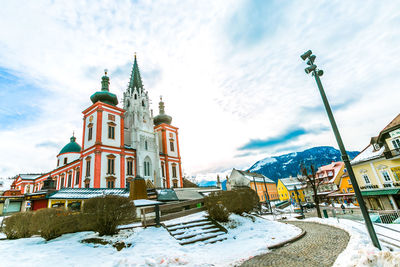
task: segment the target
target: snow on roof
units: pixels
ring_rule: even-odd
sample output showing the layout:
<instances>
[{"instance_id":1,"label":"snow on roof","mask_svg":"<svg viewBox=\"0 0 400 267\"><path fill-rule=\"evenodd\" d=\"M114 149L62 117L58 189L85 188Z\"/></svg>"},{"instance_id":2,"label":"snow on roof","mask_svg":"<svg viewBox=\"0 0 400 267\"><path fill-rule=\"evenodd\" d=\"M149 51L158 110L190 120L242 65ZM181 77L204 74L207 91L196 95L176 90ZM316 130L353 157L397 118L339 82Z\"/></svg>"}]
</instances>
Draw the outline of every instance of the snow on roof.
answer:
<instances>
[{"instance_id":1,"label":"snow on roof","mask_svg":"<svg viewBox=\"0 0 400 267\"><path fill-rule=\"evenodd\" d=\"M279 179L284 185L287 189L288 190L294 190L294 186L296 186L297 189L302 189L306 187L306 184L302 182L296 177L288 177L290 178L285 178Z\"/></svg>"},{"instance_id":2,"label":"snow on roof","mask_svg":"<svg viewBox=\"0 0 400 267\"><path fill-rule=\"evenodd\" d=\"M374 159L378 158L383 156L383 153L385 149L385 148L383 145L378 151L374 151L374 147L370 144L351 161L351 164L355 164Z\"/></svg>"},{"instance_id":3,"label":"snow on roof","mask_svg":"<svg viewBox=\"0 0 400 267\"><path fill-rule=\"evenodd\" d=\"M275 182L261 174L247 171L235 170L238 172L247 179L249 179L251 181L255 180L257 182L264 182L265 179L265 183L275 183Z\"/></svg>"},{"instance_id":4,"label":"snow on roof","mask_svg":"<svg viewBox=\"0 0 400 267\"><path fill-rule=\"evenodd\" d=\"M155 201L153 200L143 199L133 200L135 207L137 207L150 206L158 204L164 204L164 202Z\"/></svg>"},{"instance_id":5,"label":"snow on roof","mask_svg":"<svg viewBox=\"0 0 400 267\"><path fill-rule=\"evenodd\" d=\"M197 188L174 188L175 193L179 200L189 200L202 199L203 197L197 190Z\"/></svg>"},{"instance_id":6,"label":"snow on roof","mask_svg":"<svg viewBox=\"0 0 400 267\"><path fill-rule=\"evenodd\" d=\"M44 174L20 174L18 175L22 178L20 179L33 180L43 175Z\"/></svg>"},{"instance_id":7,"label":"snow on roof","mask_svg":"<svg viewBox=\"0 0 400 267\"><path fill-rule=\"evenodd\" d=\"M129 195L129 190L124 188L69 188L63 188L53 194L48 198L51 199L87 199L101 196L106 195L116 195L126 197L130 196Z\"/></svg>"}]
</instances>

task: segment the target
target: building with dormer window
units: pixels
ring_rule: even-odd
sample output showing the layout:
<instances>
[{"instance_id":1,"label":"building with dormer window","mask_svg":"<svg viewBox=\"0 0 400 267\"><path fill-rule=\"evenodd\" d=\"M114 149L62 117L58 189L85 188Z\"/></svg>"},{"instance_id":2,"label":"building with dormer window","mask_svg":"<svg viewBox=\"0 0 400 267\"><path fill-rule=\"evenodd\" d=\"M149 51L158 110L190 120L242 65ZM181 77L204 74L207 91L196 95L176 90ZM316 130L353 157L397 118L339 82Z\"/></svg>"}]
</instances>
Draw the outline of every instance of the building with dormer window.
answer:
<instances>
[{"instance_id":1,"label":"building with dormer window","mask_svg":"<svg viewBox=\"0 0 400 267\"><path fill-rule=\"evenodd\" d=\"M370 210L398 210L400 206L400 117L400 113L380 132L378 136L371 138L370 144L351 161L356 178L367 206Z\"/></svg>"}]
</instances>

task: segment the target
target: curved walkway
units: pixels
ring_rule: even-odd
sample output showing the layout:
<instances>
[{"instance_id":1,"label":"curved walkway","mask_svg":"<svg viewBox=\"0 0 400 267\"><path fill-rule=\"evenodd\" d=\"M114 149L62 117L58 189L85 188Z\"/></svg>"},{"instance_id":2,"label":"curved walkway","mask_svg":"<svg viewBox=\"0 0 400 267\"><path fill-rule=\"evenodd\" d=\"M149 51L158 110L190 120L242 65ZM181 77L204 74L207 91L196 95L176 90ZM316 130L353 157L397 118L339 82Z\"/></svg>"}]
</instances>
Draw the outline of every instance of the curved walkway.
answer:
<instances>
[{"instance_id":1,"label":"curved walkway","mask_svg":"<svg viewBox=\"0 0 400 267\"><path fill-rule=\"evenodd\" d=\"M311 222L290 221L286 223L292 224L306 231L305 236L298 240L283 247L273 250L266 254L257 256L243 263L241 266L283 266L287 267L296 266L332 266L338 256L346 247L349 241L349 234L344 230L330 226Z\"/></svg>"}]
</instances>

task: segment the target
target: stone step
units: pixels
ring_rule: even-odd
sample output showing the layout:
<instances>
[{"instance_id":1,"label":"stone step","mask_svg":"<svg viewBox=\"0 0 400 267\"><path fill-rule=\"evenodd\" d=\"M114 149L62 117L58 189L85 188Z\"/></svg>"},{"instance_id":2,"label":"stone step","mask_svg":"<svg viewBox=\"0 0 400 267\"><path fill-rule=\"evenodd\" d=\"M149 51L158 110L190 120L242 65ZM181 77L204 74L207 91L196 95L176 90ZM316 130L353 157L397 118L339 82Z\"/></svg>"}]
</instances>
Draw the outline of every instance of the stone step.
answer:
<instances>
[{"instance_id":1,"label":"stone step","mask_svg":"<svg viewBox=\"0 0 400 267\"><path fill-rule=\"evenodd\" d=\"M181 240L193 238L193 237L206 234L219 232L222 231L218 228L210 228L212 229L207 229L209 230L193 233L191 233L187 235L178 235L174 236L177 240Z\"/></svg>"},{"instance_id":2,"label":"stone step","mask_svg":"<svg viewBox=\"0 0 400 267\"><path fill-rule=\"evenodd\" d=\"M176 235L180 235L181 234L190 231L194 231L192 232L199 230L205 230L213 228L216 228L216 226L212 224L207 224L207 225L192 227L194 228L188 228L178 229L174 231L170 231L170 234L175 237Z\"/></svg>"},{"instance_id":3,"label":"stone step","mask_svg":"<svg viewBox=\"0 0 400 267\"><path fill-rule=\"evenodd\" d=\"M212 222L208 221L203 221L205 222L197 222L189 224L176 226L170 227L166 227L170 232L177 231L175 230L186 229L201 226L208 225L212 225Z\"/></svg>"},{"instance_id":4,"label":"stone step","mask_svg":"<svg viewBox=\"0 0 400 267\"><path fill-rule=\"evenodd\" d=\"M181 225L192 224L190 223L200 222L209 221L206 217L205 219L191 220L193 221L183 222L173 224L165 225L166 228L167 226L167 228L176 226Z\"/></svg>"},{"instance_id":5,"label":"stone step","mask_svg":"<svg viewBox=\"0 0 400 267\"><path fill-rule=\"evenodd\" d=\"M180 242L180 245L187 245L192 244L198 242L204 241L226 234L223 232L218 232L216 233L211 235L201 236L197 238L193 238L188 240L183 241L185 242Z\"/></svg>"}]
</instances>

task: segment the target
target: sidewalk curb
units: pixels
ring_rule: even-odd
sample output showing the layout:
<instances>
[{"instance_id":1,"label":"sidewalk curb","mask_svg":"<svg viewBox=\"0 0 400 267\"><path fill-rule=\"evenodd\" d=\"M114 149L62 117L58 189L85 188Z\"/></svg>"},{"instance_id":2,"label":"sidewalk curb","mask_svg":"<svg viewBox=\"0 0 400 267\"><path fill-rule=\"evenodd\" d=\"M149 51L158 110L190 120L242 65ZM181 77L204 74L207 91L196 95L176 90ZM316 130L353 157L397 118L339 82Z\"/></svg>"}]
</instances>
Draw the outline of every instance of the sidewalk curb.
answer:
<instances>
[{"instance_id":1,"label":"sidewalk curb","mask_svg":"<svg viewBox=\"0 0 400 267\"><path fill-rule=\"evenodd\" d=\"M266 247L269 249L274 249L279 248L287 244L294 242L303 237L306 233L307 232L303 229L297 226L294 226L302 230L302 232L298 235L292 238L273 245ZM256 214L250 214L257 217L258 217L262 219L266 220L268 219L264 218L263 217ZM281 223L283 223L282 221Z\"/></svg>"},{"instance_id":2,"label":"sidewalk curb","mask_svg":"<svg viewBox=\"0 0 400 267\"><path fill-rule=\"evenodd\" d=\"M266 247L269 249L274 249L279 248L287 244L294 242L303 237L306 233L306 231L300 228L303 231L300 234L292 238L282 242Z\"/></svg>"}]
</instances>

